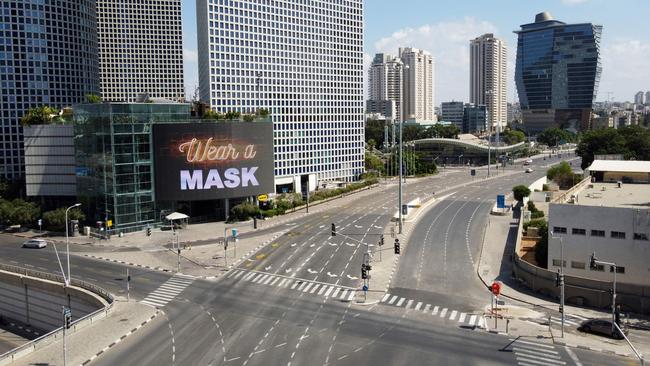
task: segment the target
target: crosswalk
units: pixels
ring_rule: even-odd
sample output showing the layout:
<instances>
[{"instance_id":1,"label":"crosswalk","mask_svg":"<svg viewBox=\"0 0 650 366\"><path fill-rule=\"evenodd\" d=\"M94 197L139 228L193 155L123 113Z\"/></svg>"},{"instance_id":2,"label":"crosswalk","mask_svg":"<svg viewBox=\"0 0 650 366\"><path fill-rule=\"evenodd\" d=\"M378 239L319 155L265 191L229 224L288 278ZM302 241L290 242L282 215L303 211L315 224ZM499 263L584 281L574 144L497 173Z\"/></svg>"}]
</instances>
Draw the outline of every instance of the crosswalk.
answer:
<instances>
[{"instance_id":1,"label":"crosswalk","mask_svg":"<svg viewBox=\"0 0 650 366\"><path fill-rule=\"evenodd\" d=\"M235 269L226 276L226 279L237 280L241 280L260 285L273 286L324 297L346 301L353 301L357 293L355 289L348 287L296 278L263 272L251 271L240 269Z\"/></svg>"},{"instance_id":2,"label":"crosswalk","mask_svg":"<svg viewBox=\"0 0 650 366\"><path fill-rule=\"evenodd\" d=\"M180 274L176 274L154 291L149 294L141 303L153 306L159 308L164 306L178 295L195 280L193 277Z\"/></svg>"},{"instance_id":3,"label":"crosswalk","mask_svg":"<svg viewBox=\"0 0 650 366\"><path fill-rule=\"evenodd\" d=\"M573 326L578 327L584 322L590 319L588 318L577 315L570 314L566 314L565 317L565 325ZM551 320L552 323L561 324L561 317L559 316L557 317L553 316L552 315Z\"/></svg>"},{"instance_id":4,"label":"crosswalk","mask_svg":"<svg viewBox=\"0 0 650 366\"><path fill-rule=\"evenodd\" d=\"M516 339L511 339L512 343L511 345L517 364L521 366L559 366L566 365L566 362L562 360L560 353L556 350L555 346L544 343L536 342L532 340L518 338Z\"/></svg>"},{"instance_id":5,"label":"crosswalk","mask_svg":"<svg viewBox=\"0 0 650 366\"><path fill-rule=\"evenodd\" d=\"M430 304L426 304L423 302L386 293L379 302L384 304L398 307L402 307L406 310L412 309L413 311L445 319L456 322L461 325L473 327L484 328L485 326L485 321L482 315L469 313Z\"/></svg>"}]
</instances>

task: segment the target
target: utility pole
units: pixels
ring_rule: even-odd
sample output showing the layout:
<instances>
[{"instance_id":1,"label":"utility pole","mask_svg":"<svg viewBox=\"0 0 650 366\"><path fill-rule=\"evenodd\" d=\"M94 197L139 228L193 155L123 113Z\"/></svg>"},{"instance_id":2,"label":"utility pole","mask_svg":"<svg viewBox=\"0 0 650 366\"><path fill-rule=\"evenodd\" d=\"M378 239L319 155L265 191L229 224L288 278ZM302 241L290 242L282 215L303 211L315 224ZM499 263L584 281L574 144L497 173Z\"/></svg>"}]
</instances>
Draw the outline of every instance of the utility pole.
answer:
<instances>
[{"instance_id":1,"label":"utility pole","mask_svg":"<svg viewBox=\"0 0 650 366\"><path fill-rule=\"evenodd\" d=\"M126 270L127 284L127 302L130 301L130 282L131 278L129 274L129 269L128 266Z\"/></svg>"},{"instance_id":2,"label":"utility pole","mask_svg":"<svg viewBox=\"0 0 650 366\"><path fill-rule=\"evenodd\" d=\"M403 126L403 121L400 121L399 124L399 183L398 187L399 193L399 197L398 201L399 207L399 234L402 234L403 229L402 204L402 180L403 176L402 159L402 148L403 142L402 138Z\"/></svg>"},{"instance_id":3,"label":"utility pole","mask_svg":"<svg viewBox=\"0 0 650 366\"><path fill-rule=\"evenodd\" d=\"M593 252L590 259L590 268L595 269L599 265L609 266L613 267L613 273L614 277L613 280L612 303L612 335L614 335L616 327L615 328L616 318L616 292L617 270L617 266L615 262L609 262L598 260L595 255L595 252Z\"/></svg>"},{"instance_id":4,"label":"utility pole","mask_svg":"<svg viewBox=\"0 0 650 366\"><path fill-rule=\"evenodd\" d=\"M563 269L564 267L564 254L563 256L564 251L563 238L561 237L554 237L554 233L555 232L551 231L551 237L554 239L559 239L561 245L560 247L561 251L560 268L558 274L558 284L556 284L560 286L560 302L561 324L561 337L564 338L565 318L565 285Z\"/></svg>"}]
</instances>

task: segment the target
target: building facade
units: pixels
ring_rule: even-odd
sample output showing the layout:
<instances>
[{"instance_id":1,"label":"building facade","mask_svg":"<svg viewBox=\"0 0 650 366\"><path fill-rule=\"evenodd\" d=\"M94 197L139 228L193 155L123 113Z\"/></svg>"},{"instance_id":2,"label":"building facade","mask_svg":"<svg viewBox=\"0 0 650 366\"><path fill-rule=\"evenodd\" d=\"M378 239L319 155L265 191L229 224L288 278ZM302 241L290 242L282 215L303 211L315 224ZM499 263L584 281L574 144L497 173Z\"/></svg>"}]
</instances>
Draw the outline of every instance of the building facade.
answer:
<instances>
[{"instance_id":1,"label":"building facade","mask_svg":"<svg viewBox=\"0 0 650 366\"><path fill-rule=\"evenodd\" d=\"M363 0L343 0L335 2L314 2L298 5L294 2L262 2L250 0L197 0L197 20L199 63L199 79L201 100L208 103L212 109L222 112L237 111L244 113L264 108L270 111L274 124L275 168L277 191L303 191L306 186L314 190L318 181L355 181L364 171L363 29Z\"/></svg>"},{"instance_id":2,"label":"building facade","mask_svg":"<svg viewBox=\"0 0 650 366\"><path fill-rule=\"evenodd\" d=\"M635 94L634 101L635 104L643 106L646 102L645 93L642 91L640 91Z\"/></svg>"},{"instance_id":3,"label":"building facade","mask_svg":"<svg viewBox=\"0 0 650 366\"><path fill-rule=\"evenodd\" d=\"M492 131L498 128L501 132L508 121L507 90L507 48L505 42L491 34L484 34L470 42L470 103L478 105L486 105L489 113L489 125Z\"/></svg>"},{"instance_id":4,"label":"building facade","mask_svg":"<svg viewBox=\"0 0 650 366\"><path fill-rule=\"evenodd\" d=\"M464 131L463 124L464 113L465 103L461 101L454 101L450 102L445 102L441 103L441 115L442 121L446 122L450 122L457 126L459 130Z\"/></svg>"},{"instance_id":5,"label":"building facade","mask_svg":"<svg viewBox=\"0 0 650 366\"><path fill-rule=\"evenodd\" d=\"M434 97L434 61L432 55L425 51L410 47L399 49L399 56L402 61L404 69L403 96L404 101L403 112L406 120L417 122L435 122Z\"/></svg>"},{"instance_id":6,"label":"building facade","mask_svg":"<svg viewBox=\"0 0 650 366\"><path fill-rule=\"evenodd\" d=\"M4 15L3 21L4 29L0 33L0 75L2 75L0 91L0 123L2 130L0 137L0 176L12 179L25 175L23 133L20 123L21 117L31 108L47 105L56 108L60 108L82 102L87 94L99 93L96 26L96 8L94 0L59 0L25 1L0 1L0 14Z\"/></svg>"},{"instance_id":7,"label":"building facade","mask_svg":"<svg viewBox=\"0 0 650 366\"><path fill-rule=\"evenodd\" d=\"M104 101L135 102L140 94L146 94L151 98L161 98L180 102L185 96L183 72L183 58L181 12L181 0L155 0L151 1L129 0L116 1L110 0L97 0L97 29L99 49L100 90Z\"/></svg>"},{"instance_id":8,"label":"building facade","mask_svg":"<svg viewBox=\"0 0 650 366\"><path fill-rule=\"evenodd\" d=\"M404 120L402 104L403 100L403 65L400 59L387 54L379 53L375 57L370 67L369 72L368 97L366 113L382 113L385 109L386 104L379 101L392 101L395 106L395 113L389 117L395 120ZM379 110L371 107L379 107Z\"/></svg>"},{"instance_id":9,"label":"building facade","mask_svg":"<svg viewBox=\"0 0 650 366\"><path fill-rule=\"evenodd\" d=\"M25 152L25 183L27 196L37 196L72 197L76 196L75 153L73 125L69 124L53 124L28 126L23 127Z\"/></svg>"},{"instance_id":10,"label":"building facade","mask_svg":"<svg viewBox=\"0 0 650 366\"><path fill-rule=\"evenodd\" d=\"M601 64L600 45L602 26L589 23L577 24L568 24L555 20L546 12L537 15L534 23L522 25L520 30L516 31L518 38L515 79L525 126L528 132L532 134L538 133L549 127L557 127L577 131L589 129L591 113L598 87L602 70Z\"/></svg>"},{"instance_id":11,"label":"building facade","mask_svg":"<svg viewBox=\"0 0 650 366\"><path fill-rule=\"evenodd\" d=\"M483 105L476 105L469 103L471 104L466 104L463 113L463 127L462 129L463 133L482 134L488 131L489 126L489 114L487 106Z\"/></svg>"}]
</instances>

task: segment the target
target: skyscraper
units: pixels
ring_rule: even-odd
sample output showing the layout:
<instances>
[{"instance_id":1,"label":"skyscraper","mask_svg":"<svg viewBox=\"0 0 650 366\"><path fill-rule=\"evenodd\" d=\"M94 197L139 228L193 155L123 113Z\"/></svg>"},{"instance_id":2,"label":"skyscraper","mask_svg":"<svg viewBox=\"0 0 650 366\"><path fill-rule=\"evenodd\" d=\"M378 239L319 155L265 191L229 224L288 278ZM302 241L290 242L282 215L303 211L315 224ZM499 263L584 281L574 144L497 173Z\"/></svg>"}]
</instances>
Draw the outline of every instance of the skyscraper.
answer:
<instances>
[{"instance_id":1,"label":"skyscraper","mask_svg":"<svg viewBox=\"0 0 650 366\"><path fill-rule=\"evenodd\" d=\"M589 23L575 24L568 24L553 19L549 13L536 14L535 23L522 25L520 31L515 31L518 35L518 42L515 78L522 111L524 125L529 133L537 133L549 127L558 127L575 130L589 129L593 102L596 95L601 73L600 43L602 26Z\"/></svg>"},{"instance_id":2,"label":"skyscraper","mask_svg":"<svg viewBox=\"0 0 650 366\"><path fill-rule=\"evenodd\" d=\"M314 190L318 181L329 180L354 181L364 170L363 36L363 0L311 1L307 3L247 0L215 1L197 0L199 68L199 80L201 99L209 104L212 109L222 112L232 111L253 112L258 108L269 109L274 125L275 175L277 191L303 191L307 184Z\"/></svg>"},{"instance_id":3,"label":"skyscraper","mask_svg":"<svg viewBox=\"0 0 650 366\"><path fill-rule=\"evenodd\" d=\"M645 93L642 91L636 92L634 100L635 104L640 105L644 105L646 101L645 97Z\"/></svg>"},{"instance_id":4,"label":"skyscraper","mask_svg":"<svg viewBox=\"0 0 650 366\"><path fill-rule=\"evenodd\" d=\"M0 136L0 175L12 179L24 175L24 159L22 130L20 119L28 109L45 105L58 108L79 103L85 100L85 94L98 93L98 73L95 0L52 0L30 1L0 1L0 14L4 15L0 37L0 73L3 83L0 93L1 106L0 111L0 122L2 129Z\"/></svg>"},{"instance_id":5,"label":"skyscraper","mask_svg":"<svg viewBox=\"0 0 650 366\"><path fill-rule=\"evenodd\" d=\"M463 123L463 119L464 113L465 103L461 101L453 101L449 102L441 102L441 117L443 122L450 122L454 124L458 127L460 131L464 132Z\"/></svg>"},{"instance_id":6,"label":"skyscraper","mask_svg":"<svg viewBox=\"0 0 650 366\"><path fill-rule=\"evenodd\" d=\"M368 113L382 113L386 108L378 109L384 104L376 101L393 101L395 105L396 115L388 116L394 120L404 120L402 105L403 97L403 68L402 61L398 58L387 54L377 53L370 67L369 71L368 98L369 102L366 111Z\"/></svg>"},{"instance_id":7,"label":"skyscraper","mask_svg":"<svg viewBox=\"0 0 650 366\"><path fill-rule=\"evenodd\" d=\"M425 51L409 47L409 48L399 48L399 56L403 63L404 69L403 113L406 120L413 120L417 122L430 122L435 121L434 102L434 63L432 55Z\"/></svg>"},{"instance_id":8,"label":"skyscraper","mask_svg":"<svg viewBox=\"0 0 650 366\"><path fill-rule=\"evenodd\" d=\"M181 17L181 0L150 0L146 1L136 0L97 0L97 12L99 51L100 83L101 94L104 100L113 101L135 102L138 95L147 93L150 98L161 98L177 101L185 97L183 74L183 59Z\"/></svg>"},{"instance_id":9,"label":"skyscraper","mask_svg":"<svg viewBox=\"0 0 650 366\"><path fill-rule=\"evenodd\" d=\"M507 122L507 48L504 41L496 37L492 34L484 34L470 42L470 103L478 105L486 105L489 113L488 121L491 128L496 129L503 130Z\"/></svg>"}]
</instances>

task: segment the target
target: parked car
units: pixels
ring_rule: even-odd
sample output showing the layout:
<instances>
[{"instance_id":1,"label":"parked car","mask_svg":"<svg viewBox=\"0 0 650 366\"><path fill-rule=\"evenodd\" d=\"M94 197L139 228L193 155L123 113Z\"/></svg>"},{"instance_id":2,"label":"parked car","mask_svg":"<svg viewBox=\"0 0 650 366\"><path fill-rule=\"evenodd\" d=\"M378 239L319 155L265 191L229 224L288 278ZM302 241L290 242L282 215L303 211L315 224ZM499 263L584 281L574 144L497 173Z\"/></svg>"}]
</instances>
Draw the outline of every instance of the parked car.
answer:
<instances>
[{"instance_id":1,"label":"parked car","mask_svg":"<svg viewBox=\"0 0 650 366\"><path fill-rule=\"evenodd\" d=\"M532 173L533 171L533 169L529 168L528 168L524 171L527 173Z\"/></svg>"},{"instance_id":2,"label":"parked car","mask_svg":"<svg viewBox=\"0 0 650 366\"><path fill-rule=\"evenodd\" d=\"M39 249L47 247L47 243L45 240L41 239L32 239L25 241L22 246L24 248L30 248Z\"/></svg>"},{"instance_id":3,"label":"parked car","mask_svg":"<svg viewBox=\"0 0 650 366\"><path fill-rule=\"evenodd\" d=\"M602 335L613 338L618 339L623 339L623 335L617 329L613 335L612 330L612 325L611 320L597 319L593 319L585 322L578 328L579 331L590 333ZM628 331L626 325L622 324L621 328L627 337Z\"/></svg>"}]
</instances>

